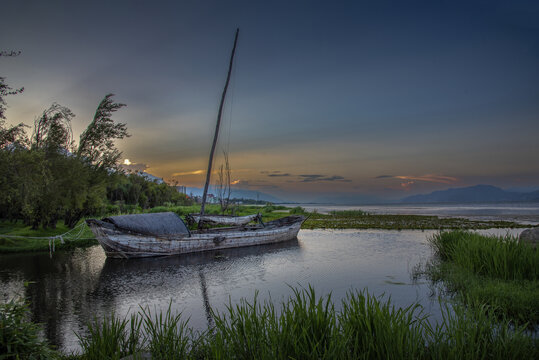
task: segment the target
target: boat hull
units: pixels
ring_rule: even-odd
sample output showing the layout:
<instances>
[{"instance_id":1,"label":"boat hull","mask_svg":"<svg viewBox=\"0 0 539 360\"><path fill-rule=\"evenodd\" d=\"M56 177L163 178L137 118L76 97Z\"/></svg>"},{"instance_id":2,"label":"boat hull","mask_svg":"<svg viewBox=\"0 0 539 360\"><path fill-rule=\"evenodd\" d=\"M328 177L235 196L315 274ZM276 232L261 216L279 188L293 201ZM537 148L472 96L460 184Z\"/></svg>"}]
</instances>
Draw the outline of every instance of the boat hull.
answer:
<instances>
[{"instance_id":1,"label":"boat hull","mask_svg":"<svg viewBox=\"0 0 539 360\"><path fill-rule=\"evenodd\" d=\"M117 258L131 258L142 257L165 256L197 252L258 245L275 243L295 239L305 218L296 216L288 221L278 220L274 222L267 223L265 227L258 228L248 227L227 229L221 228L196 232L189 234L157 235L142 234L124 231L112 225L99 220L88 220L87 222L108 257Z\"/></svg>"}]
</instances>

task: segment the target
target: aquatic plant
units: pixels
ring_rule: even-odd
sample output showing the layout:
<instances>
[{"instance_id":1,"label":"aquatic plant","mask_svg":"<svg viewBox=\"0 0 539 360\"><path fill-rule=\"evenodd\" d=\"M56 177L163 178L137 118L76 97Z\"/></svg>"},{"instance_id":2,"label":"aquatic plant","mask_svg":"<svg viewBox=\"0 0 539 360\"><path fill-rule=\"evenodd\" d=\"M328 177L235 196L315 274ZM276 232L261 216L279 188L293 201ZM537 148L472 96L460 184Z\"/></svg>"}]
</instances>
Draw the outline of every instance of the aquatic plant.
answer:
<instances>
[{"instance_id":1,"label":"aquatic plant","mask_svg":"<svg viewBox=\"0 0 539 360\"><path fill-rule=\"evenodd\" d=\"M293 289L293 295L276 307L271 300L259 301L257 294L251 302L243 299L237 304L229 304L223 313L211 312L215 325L206 332L196 333L187 327L187 322L181 319L181 314L172 315L169 308L165 313L151 314L147 308L142 308L136 316L143 320L143 335L137 332L140 327L135 326L135 331L126 331L126 320L114 320L109 317L97 324L103 328L99 331L90 331L88 336L109 337L97 341L103 348L112 349L110 354L99 353L100 358L115 359L119 349L128 349L125 345L130 333L138 334L143 339L127 352L136 355L142 351L151 353L153 358L166 359L292 359L389 359L510 359L537 358L539 350L537 341L526 335L523 327L514 327L508 319L494 317L487 306L467 308L457 304L442 303L442 321L432 326L420 305L414 304L404 308L395 307L390 300L372 295L365 291L351 291L342 302L342 310L336 311L330 295L318 297L313 288L309 288ZM95 359L86 350L83 345L82 359ZM139 320L131 320L131 324L140 324Z\"/></svg>"},{"instance_id":2,"label":"aquatic plant","mask_svg":"<svg viewBox=\"0 0 539 360\"><path fill-rule=\"evenodd\" d=\"M434 235L429 240L435 252L442 260L451 262L462 268L477 274L505 280L539 280L539 252L533 250L529 244L519 242L518 238L510 235L502 236L486 236L467 231L453 231L451 232L441 232Z\"/></svg>"},{"instance_id":3,"label":"aquatic plant","mask_svg":"<svg viewBox=\"0 0 539 360\"><path fill-rule=\"evenodd\" d=\"M30 321L30 311L28 305L20 300L12 300L8 302L0 305L0 359L51 359L59 357L59 354L52 350L46 340L44 340L39 336L42 329L40 325Z\"/></svg>"},{"instance_id":4,"label":"aquatic plant","mask_svg":"<svg viewBox=\"0 0 539 360\"><path fill-rule=\"evenodd\" d=\"M475 233L463 231L454 231L435 234L429 240L436 256L435 260L428 263L423 271L434 283L443 282L445 288L461 302L473 307L480 307L489 304L489 311L497 316L508 319L515 323L527 325L533 327L539 324L539 253L527 244L519 242L516 237L508 236L486 236Z\"/></svg>"}]
</instances>

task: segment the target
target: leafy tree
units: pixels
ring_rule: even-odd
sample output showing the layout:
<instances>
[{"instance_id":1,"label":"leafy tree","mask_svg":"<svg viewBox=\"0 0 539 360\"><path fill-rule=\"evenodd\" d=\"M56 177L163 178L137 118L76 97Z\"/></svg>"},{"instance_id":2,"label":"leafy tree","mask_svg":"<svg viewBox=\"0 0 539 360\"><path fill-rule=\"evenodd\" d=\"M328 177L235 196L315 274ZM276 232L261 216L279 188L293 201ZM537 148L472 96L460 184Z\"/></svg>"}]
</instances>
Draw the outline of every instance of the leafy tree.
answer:
<instances>
[{"instance_id":1,"label":"leafy tree","mask_svg":"<svg viewBox=\"0 0 539 360\"><path fill-rule=\"evenodd\" d=\"M126 105L121 103L116 103L112 100L113 94L107 94L104 99L100 102L93 119L87 128L81 135L78 149L76 155L99 167L111 168L116 167L118 161L122 154L115 146L114 141L117 139L122 139L130 136L127 132L126 124L122 123L116 123L110 118L113 113Z\"/></svg>"},{"instance_id":2,"label":"leafy tree","mask_svg":"<svg viewBox=\"0 0 539 360\"><path fill-rule=\"evenodd\" d=\"M5 97L9 95L15 95L23 92L24 88L13 89L6 82L6 78L0 76L0 149L15 142L24 142L25 136L24 124L21 123L11 127L6 128L5 121L5 112L7 108ZM0 57L11 57L20 55L20 51L0 51Z\"/></svg>"},{"instance_id":3,"label":"leafy tree","mask_svg":"<svg viewBox=\"0 0 539 360\"><path fill-rule=\"evenodd\" d=\"M0 77L0 119L6 119L5 115L6 107L5 96L11 95L15 95L23 92L25 87L17 88L19 89L14 89L8 85L5 81L5 77ZM0 57L12 57L20 55L21 51L0 51Z\"/></svg>"},{"instance_id":4,"label":"leafy tree","mask_svg":"<svg viewBox=\"0 0 539 360\"><path fill-rule=\"evenodd\" d=\"M32 138L32 148L44 149L53 152L64 151L69 151L73 149L73 137L71 125L71 119L75 116L71 110L54 102L48 109L44 111L40 117L35 120L34 125L34 132Z\"/></svg>"},{"instance_id":5,"label":"leafy tree","mask_svg":"<svg viewBox=\"0 0 539 360\"><path fill-rule=\"evenodd\" d=\"M0 149L1 149L13 144L18 143L22 145L26 144L27 141L26 136L25 125L22 123L14 126L6 127L5 120L0 118Z\"/></svg>"}]
</instances>

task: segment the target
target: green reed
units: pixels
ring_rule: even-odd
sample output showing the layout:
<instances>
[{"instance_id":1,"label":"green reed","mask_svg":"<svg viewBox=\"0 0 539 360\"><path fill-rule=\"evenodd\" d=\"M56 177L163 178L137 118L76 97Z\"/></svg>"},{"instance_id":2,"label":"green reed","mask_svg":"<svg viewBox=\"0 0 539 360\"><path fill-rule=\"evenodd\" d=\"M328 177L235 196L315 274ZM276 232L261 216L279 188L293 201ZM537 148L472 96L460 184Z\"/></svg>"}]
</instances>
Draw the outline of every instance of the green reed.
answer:
<instances>
[{"instance_id":1,"label":"green reed","mask_svg":"<svg viewBox=\"0 0 539 360\"><path fill-rule=\"evenodd\" d=\"M145 340L141 330L142 318L136 314L132 314L129 319L125 317L121 319L112 314L110 316L106 316L101 319L95 318L92 322L88 323L88 333L85 335L77 335L81 347L83 351L83 358L88 360L99 359L120 359L130 354L136 354L140 351Z\"/></svg>"},{"instance_id":2,"label":"green reed","mask_svg":"<svg viewBox=\"0 0 539 360\"><path fill-rule=\"evenodd\" d=\"M441 260L451 262L462 268L470 271L476 274L506 280L538 280L539 274L539 251L534 251L529 244L519 242L518 238L510 235L502 236L486 236L471 232L463 231L453 231L449 232L441 232L431 237L430 243Z\"/></svg>"},{"instance_id":3,"label":"green reed","mask_svg":"<svg viewBox=\"0 0 539 360\"><path fill-rule=\"evenodd\" d=\"M426 275L434 282L443 281L445 287L452 293L456 295L456 299L471 307L489 306L489 311L497 316L507 318L516 324L523 324L533 329L539 322L539 251L534 249L528 244L520 243L517 238L510 236L486 236L464 231L440 232L429 239L437 257L426 266Z\"/></svg>"},{"instance_id":4,"label":"green reed","mask_svg":"<svg viewBox=\"0 0 539 360\"><path fill-rule=\"evenodd\" d=\"M148 308L143 308L128 320L111 316L89 325L88 335L80 338L83 353L77 358L86 359L118 359L127 354L139 359L145 352L155 359L510 359L536 358L539 354L539 341L526 335L524 327L516 327L506 318L495 317L486 305L467 307L457 304L441 303L442 320L433 324L419 304L413 304L404 308L395 307L391 300L369 294L367 290L349 292L342 302L341 311L336 311L330 295L319 297L310 285L307 289L292 289L293 295L276 307L271 299L260 302L256 293L253 301L241 300L236 304L229 304L223 313L211 311L215 326L203 333L193 331L182 318L182 314L172 315L170 308L164 313L151 313Z\"/></svg>"},{"instance_id":5,"label":"green reed","mask_svg":"<svg viewBox=\"0 0 539 360\"><path fill-rule=\"evenodd\" d=\"M59 354L52 350L47 342L40 337L40 333L42 330L41 325L30 321L30 311L27 303L20 300L12 300L0 305L0 359L52 359L57 358Z\"/></svg>"}]
</instances>

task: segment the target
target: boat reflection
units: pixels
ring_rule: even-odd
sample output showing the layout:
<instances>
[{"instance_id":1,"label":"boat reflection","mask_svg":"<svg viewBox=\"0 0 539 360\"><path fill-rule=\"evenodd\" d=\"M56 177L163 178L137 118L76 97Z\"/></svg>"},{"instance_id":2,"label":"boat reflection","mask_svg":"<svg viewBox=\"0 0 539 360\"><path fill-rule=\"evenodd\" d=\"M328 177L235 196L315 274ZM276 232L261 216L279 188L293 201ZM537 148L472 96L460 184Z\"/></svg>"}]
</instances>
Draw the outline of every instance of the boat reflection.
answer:
<instances>
[{"instance_id":1,"label":"boat reflection","mask_svg":"<svg viewBox=\"0 0 539 360\"><path fill-rule=\"evenodd\" d=\"M68 352L78 348L78 341L74 334L84 332L88 321L112 314L122 317L133 311L138 311L139 306L148 306L159 311L165 310L170 303L174 313L185 311L185 315L194 319L194 325L204 329L211 324L210 300L212 296L228 296L227 289L220 286L227 282L244 283L251 276L263 277L265 271L261 265L266 257L284 251L301 251L298 239L281 243L167 257L122 260L107 258L99 246L71 251L56 251L51 259L48 253L0 255L0 284L3 300L22 295L30 304L32 320L44 324L44 334L51 343ZM27 287L24 282L32 282Z\"/></svg>"}]
</instances>

